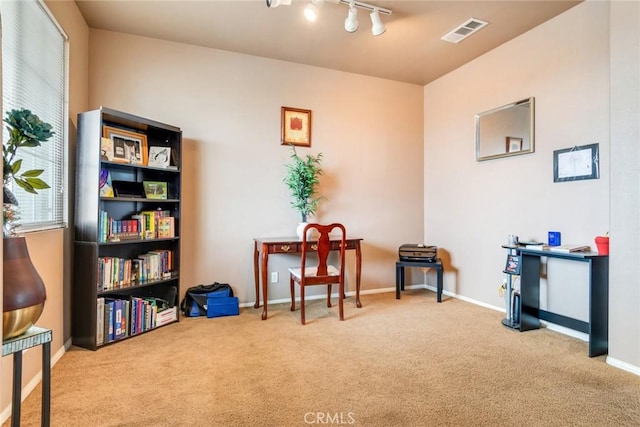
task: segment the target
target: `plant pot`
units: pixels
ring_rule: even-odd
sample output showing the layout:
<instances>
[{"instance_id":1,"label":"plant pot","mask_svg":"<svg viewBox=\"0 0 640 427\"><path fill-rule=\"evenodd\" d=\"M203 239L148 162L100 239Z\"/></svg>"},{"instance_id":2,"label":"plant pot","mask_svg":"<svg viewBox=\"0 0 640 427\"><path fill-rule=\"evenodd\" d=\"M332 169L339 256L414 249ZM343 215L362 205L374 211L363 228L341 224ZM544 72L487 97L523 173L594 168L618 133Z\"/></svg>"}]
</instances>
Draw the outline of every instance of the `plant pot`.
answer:
<instances>
[{"instance_id":1,"label":"plant pot","mask_svg":"<svg viewBox=\"0 0 640 427\"><path fill-rule=\"evenodd\" d=\"M42 280L32 263L27 248L25 237L3 238L3 340L21 335L38 320L43 310L46 297L46 289Z\"/></svg>"},{"instance_id":2,"label":"plant pot","mask_svg":"<svg viewBox=\"0 0 640 427\"><path fill-rule=\"evenodd\" d=\"M595 241L597 248L598 254L601 255L609 255L609 237L607 236L597 236L596 238L595 236Z\"/></svg>"}]
</instances>

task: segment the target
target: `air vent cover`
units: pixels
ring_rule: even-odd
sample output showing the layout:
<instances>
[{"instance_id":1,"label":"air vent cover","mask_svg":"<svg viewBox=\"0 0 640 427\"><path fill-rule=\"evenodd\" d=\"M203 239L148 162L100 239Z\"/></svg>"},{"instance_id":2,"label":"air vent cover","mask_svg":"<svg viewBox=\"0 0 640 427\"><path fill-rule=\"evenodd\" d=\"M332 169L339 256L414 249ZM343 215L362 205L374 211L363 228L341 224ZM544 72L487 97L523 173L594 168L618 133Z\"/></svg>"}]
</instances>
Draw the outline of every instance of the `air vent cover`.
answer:
<instances>
[{"instance_id":1,"label":"air vent cover","mask_svg":"<svg viewBox=\"0 0 640 427\"><path fill-rule=\"evenodd\" d=\"M471 18L441 38L442 40L453 43L458 43L472 34L476 32L488 24L489 23L475 18Z\"/></svg>"}]
</instances>

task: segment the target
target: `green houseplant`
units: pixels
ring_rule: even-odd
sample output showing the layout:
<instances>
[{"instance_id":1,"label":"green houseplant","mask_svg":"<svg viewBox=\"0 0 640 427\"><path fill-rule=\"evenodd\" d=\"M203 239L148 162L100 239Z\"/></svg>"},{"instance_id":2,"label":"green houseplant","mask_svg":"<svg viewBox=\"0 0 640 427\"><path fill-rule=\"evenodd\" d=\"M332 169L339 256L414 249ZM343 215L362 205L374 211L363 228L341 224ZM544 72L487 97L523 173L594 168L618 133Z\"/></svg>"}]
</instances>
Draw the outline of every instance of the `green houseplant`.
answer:
<instances>
[{"instance_id":1,"label":"green houseplant","mask_svg":"<svg viewBox=\"0 0 640 427\"><path fill-rule=\"evenodd\" d=\"M22 189L33 194L37 194L37 190L48 189L49 185L40 178L44 170L36 169L21 171L22 165L22 159L16 158L19 148L40 147L41 143L50 139L54 133L51 125L43 121L29 110L25 109L16 110L7 111L5 121L9 135L8 140L3 143L3 236L7 237L15 235L16 220L19 219L17 199L7 185L13 181Z\"/></svg>"},{"instance_id":2,"label":"green houseplant","mask_svg":"<svg viewBox=\"0 0 640 427\"><path fill-rule=\"evenodd\" d=\"M306 223L309 215L314 215L317 210L320 201L323 197L317 195L317 186L319 182L319 177L323 172L321 168L322 152L314 156L309 154L304 157L299 157L294 147L292 144L291 162L286 165L287 172L284 181L290 190L292 198L291 205L294 208L301 214L301 223Z\"/></svg>"},{"instance_id":3,"label":"green houseplant","mask_svg":"<svg viewBox=\"0 0 640 427\"><path fill-rule=\"evenodd\" d=\"M15 234L16 221L19 217L18 202L8 185L12 181L29 193L37 194L37 190L51 188L39 177L44 171L40 169L21 171L22 159L15 158L19 148L36 147L53 136L52 126L44 122L28 110L22 109L8 111L4 120L7 125L9 137L3 144L3 340L21 335L36 322L42 313L46 299L46 289L30 258L25 238Z\"/></svg>"}]
</instances>

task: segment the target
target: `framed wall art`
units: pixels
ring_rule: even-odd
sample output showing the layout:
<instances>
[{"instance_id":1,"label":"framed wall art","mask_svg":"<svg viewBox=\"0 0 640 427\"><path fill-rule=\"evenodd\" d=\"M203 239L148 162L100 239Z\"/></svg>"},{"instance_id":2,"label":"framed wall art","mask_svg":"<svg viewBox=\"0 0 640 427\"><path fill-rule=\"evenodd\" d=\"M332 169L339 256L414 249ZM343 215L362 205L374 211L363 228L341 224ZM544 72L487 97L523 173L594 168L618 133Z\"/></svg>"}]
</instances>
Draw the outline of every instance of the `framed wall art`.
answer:
<instances>
[{"instance_id":1,"label":"framed wall art","mask_svg":"<svg viewBox=\"0 0 640 427\"><path fill-rule=\"evenodd\" d=\"M306 147L311 147L311 142L312 114L311 110L288 107L283 106L281 109L281 124L282 128L281 133L281 145L292 145Z\"/></svg>"},{"instance_id":2,"label":"framed wall art","mask_svg":"<svg viewBox=\"0 0 640 427\"><path fill-rule=\"evenodd\" d=\"M506 139L506 152L509 153L518 152L522 150L523 140L523 138L511 137L507 136Z\"/></svg>"},{"instance_id":3,"label":"framed wall art","mask_svg":"<svg viewBox=\"0 0 640 427\"><path fill-rule=\"evenodd\" d=\"M113 153L111 161L119 163L125 163L139 165L147 165L148 158L147 139L146 135L105 125L103 128L103 137L108 138L112 140Z\"/></svg>"},{"instance_id":4,"label":"framed wall art","mask_svg":"<svg viewBox=\"0 0 640 427\"><path fill-rule=\"evenodd\" d=\"M593 179L599 179L599 143L592 144L559 150L555 150L553 154L554 158L554 182L558 182Z\"/></svg>"}]
</instances>

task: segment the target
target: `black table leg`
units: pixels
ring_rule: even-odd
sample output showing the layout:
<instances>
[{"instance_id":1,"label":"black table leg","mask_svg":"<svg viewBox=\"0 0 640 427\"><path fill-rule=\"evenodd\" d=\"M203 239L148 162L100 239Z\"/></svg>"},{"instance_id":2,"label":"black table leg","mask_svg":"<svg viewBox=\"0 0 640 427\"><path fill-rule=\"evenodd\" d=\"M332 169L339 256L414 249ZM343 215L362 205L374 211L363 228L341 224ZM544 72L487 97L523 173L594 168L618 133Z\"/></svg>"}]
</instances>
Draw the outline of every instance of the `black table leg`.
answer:
<instances>
[{"instance_id":1,"label":"black table leg","mask_svg":"<svg viewBox=\"0 0 640 427\"><path fill-rule=\"evenodd\" d=\"M42 397L41 420L41 427L49 427L50 423L50 390L51 382L50 377L51 371L51 367L50 363L51 359L51 353L50 342L43 343L42 370Z\"/></svg>"},{"instance_id":2,"label":"black table leg","mask_svg":"<svg viewBox=\"0 0 640 427\"><path fill-rule=\"evenodd\" d=\"M21 407L21 390L22 368L22 351L18 351L14 353L13 362L13 382L12 405L12 418L11 427L20 427Z\"/></svg>"}]
</instances>

